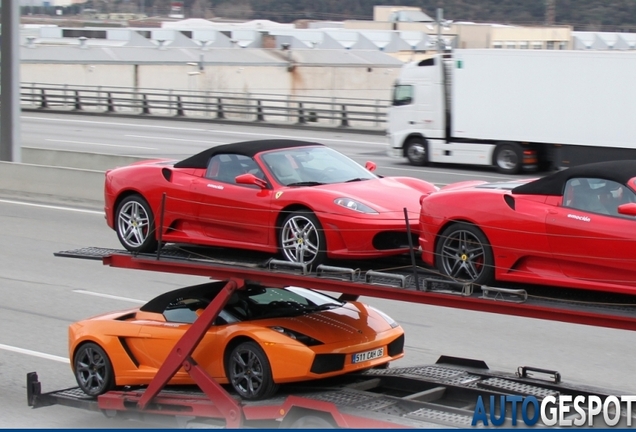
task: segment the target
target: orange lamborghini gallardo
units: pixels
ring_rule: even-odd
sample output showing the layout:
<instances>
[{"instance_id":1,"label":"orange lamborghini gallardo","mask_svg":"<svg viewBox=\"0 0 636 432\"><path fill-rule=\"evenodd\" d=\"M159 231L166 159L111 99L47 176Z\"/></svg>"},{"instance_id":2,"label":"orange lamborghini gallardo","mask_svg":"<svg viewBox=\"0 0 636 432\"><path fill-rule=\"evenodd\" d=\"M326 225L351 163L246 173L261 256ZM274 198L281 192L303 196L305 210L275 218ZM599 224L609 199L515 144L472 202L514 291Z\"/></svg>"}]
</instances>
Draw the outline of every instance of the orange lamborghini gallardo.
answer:
<instances>
[{"instance_id":1,"label":"orange lamborghini gallardo","mask_svg":"<svg viewBox=\"0 0 636 432\"><path fill-rule=\"evenodd\" d=\"M404 332L396 322L381 311L357 301L344 302L313 290L298 287L276 288L248 284L245 288L234 292L193 354L193 359L221 384L230 384L242 398L255 400L269 397L275 393L279 384L327 377L384 365L403 356ZM69 327L69 347L72 368L80 388L89 395L99 395L119 386L148 384L177 341L224 286L226 282L220 281L183 288L160 295L139 308L106 314L74 323ZM169 384L193 384L190 376L182 368Z\"/></svg>"}]
</instances>

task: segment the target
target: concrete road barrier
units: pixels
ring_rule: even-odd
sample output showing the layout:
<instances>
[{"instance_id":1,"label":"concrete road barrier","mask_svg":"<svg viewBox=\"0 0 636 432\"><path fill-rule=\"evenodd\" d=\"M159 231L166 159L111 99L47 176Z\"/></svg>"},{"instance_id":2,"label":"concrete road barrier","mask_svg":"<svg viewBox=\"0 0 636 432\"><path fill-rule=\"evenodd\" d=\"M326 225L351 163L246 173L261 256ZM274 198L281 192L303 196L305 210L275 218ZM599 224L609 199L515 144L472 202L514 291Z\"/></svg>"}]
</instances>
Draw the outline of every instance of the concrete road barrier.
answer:
<instances>
[{"instance_id":1,"label":"concrete road barrier","mask_svg":"<svg viewBox=\"0 0 636 432\"><path fill-rule=\"evenodd\" d=\"M131 164L144 158L81 152L22 147L22 163L0 162L0 196L30 198L39 201L58 203L80 203L85 206L96 208L103 208L104 174L106 170Z\"/></svg>"}]
</instances>

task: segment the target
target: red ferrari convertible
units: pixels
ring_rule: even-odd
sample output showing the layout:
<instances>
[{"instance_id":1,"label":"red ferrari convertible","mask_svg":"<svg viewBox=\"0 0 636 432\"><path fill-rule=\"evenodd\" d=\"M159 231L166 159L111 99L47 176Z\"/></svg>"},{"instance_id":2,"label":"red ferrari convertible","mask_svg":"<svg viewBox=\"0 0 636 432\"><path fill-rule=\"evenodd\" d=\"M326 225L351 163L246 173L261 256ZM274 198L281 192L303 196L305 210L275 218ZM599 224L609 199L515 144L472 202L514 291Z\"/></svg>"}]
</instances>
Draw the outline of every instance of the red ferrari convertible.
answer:
<instances>
[{"instance_id":1,"label":"red ferrari convertible","mask_svg":"<svg viewBox=\"0 0 636 432\"><path fill-rule=\"evenodd\" d=\"M413 243L417 244L420 196L437 189L434 185L418 179L402 177L381 177L372 173L376 166L369 161L365 168L336 151L317 143L288 140L261 140L217 146L181 161L159 160L147 161L108 171L105 183L105 212L108 225L115 230L123 246L132 252L150 252L157 249L159 234L162 242L185 243L240 248L274 253L279 252L289 261L317 265L329 258L363 258L387 256L406 252L409 242L404 214L406 207L414 238Z\"/></svg>"},{"instance_id":2,"label":"red ferrari convertible","mask_svg":"<svg viewBox=\"0 0 636 432\"><path fill-rule=\"evenodd\" d=\"M571 287L632 294L636 291L636 161L625 160L584 165L557 172L540 179L500 183L466 182L447 186L421 199L420 233L419 242L425 262L435 267L443 274L456 279L481 284L491 284L494 280Z\"/></svg>"}]
</instances>

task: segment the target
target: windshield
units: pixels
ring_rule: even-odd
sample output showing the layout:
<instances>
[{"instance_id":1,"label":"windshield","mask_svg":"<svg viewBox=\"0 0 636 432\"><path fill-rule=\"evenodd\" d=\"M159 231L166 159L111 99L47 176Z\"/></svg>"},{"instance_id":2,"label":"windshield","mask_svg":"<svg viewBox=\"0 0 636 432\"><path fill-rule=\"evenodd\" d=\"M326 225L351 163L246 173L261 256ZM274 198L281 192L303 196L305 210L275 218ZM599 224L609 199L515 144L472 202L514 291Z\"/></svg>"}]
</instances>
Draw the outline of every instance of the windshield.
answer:
<instances>
[{"instance_id":1,"label":"windshield","mask_svg":"<svg viewBox=\"0 0 636 432\"><path fill-rule=\"evenodd\" d=\"M224 309L241 320L248 320L278 317L290 317L341 307L344 303L332 297L308 289L296 287L289 287L284 289L259 287L258 289L236 291Z\"/></svg>"},{"instance_id":2,"label":"windshield","mask_svg":"<svg viewBox=\"0 0 636 432\"><path fill-rule=\"evenodd\" d=\"M262 155L262 159L266 166L277 182L285 186L309 186L375 179L377 177L362 166L340 153L327 147L319 146L313 147L293 148L269 152Z\"/></svg>"}]
</instances>

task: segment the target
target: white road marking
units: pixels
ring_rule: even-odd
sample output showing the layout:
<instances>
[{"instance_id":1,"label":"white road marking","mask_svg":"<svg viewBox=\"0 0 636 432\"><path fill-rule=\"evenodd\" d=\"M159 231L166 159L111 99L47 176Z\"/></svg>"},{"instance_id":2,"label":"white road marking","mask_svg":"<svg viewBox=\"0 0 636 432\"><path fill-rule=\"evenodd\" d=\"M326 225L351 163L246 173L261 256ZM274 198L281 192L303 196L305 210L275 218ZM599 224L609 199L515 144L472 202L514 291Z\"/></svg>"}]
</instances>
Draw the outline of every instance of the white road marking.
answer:
<instances>
[{"instance_id":1,"label":"white road marking","mask_svg":"<svg viewBox=\"0 0 636 432\"><path fill-rule=\"evenodd\" d=\"M388 143L381 143L365 141L356 141L344 139L334 139L318 137L306 137L293 135L271 134L265 134L257 132L251 133L253 132L226 131L224 130L207 130L211 132L216 132L225 134L240 135L247 135L263 137L271 137L291 139L322 142L325 141L334 142L356 144L360 144L378 146L388 146ZM329 132L328 130L325 131Z\"/></svg>"},{"instance_id":2,"label":"white road marking","mask_svg":"<svg viewBox=\"0 0 636 432\"><path fill-rule=\"evenodd\" d=\"M20 348L3 344L0 344L0 349L17 353L24 354L45 359L51 360L64 363L69 363L69 359L64 357L57 356L36 351Z\"/></svg>"},{"instance_id":3,"label":"white road marking","mask_svg":"<svg viewBox=\"0 0 636 432\"><path fill-rule=\"evenodd\" d=\"M21 205L37 207L58 210L70 211L83 213L94 214L104 216L104 211L98 211L74 208L57 206L24 202L0 199L0 202L3 203Z\"/></svg>"},{"instance_id":4,"label":"white road marking","mask_svg":"<svg viewBox=\"0 0 636 432\"><path fill-rule=\"evenodd\" d=\"M72 291L75 293L105 298L125 301L140 304L145 304L147 301L131 298L119 296L112 295L108 294L89 291L81 289L77 289Z\"/></svg>"},{"instance_id":5,"label":"white road marking","mask_svg":"<svg viewBox=\"0 0 636 432\"><path fill-rule=\"evenodd\" d=\"M189 139L175 138L155 136L132 135L125 135L125 137L137 138L157 140L161 140L176 141L194 143L216 144L217 145L222 144L226 144L223 142L213 141L195 140Z\"/></svg>"},{"instance_id":6,"label":"white road marking","mask_svg":"<svg viewBox=\"0 0 636 432\"><path fill-rule=\"evenodd\" d=\"M114 147L130 149L158 150L157 148L140 146L122 145L111 144L99 143L79 141L64 140L48 139L44 140L49 142L68 143L73 144L90 145L95 146Z\"/></svg>"},{"instance_id":7,"label":"white road marking","mask_svg":"<svg viewBox=\"0 0 636 432\"><path fill-rule=\"evenodd\" d=\"M165 129L174 130L183 130L200 131L204 131L207 129L200 129L188 127L173 127L167 126L151 125L128 123L110 122L100 121L80 120L76 119L60 118L45 118L26 116L21 117L25 119L39 120L50 121L58 123L64 122L71 123L97 124L102 125L108 125L123 126L145 128Z\"/></svg>"}]
</instances>

